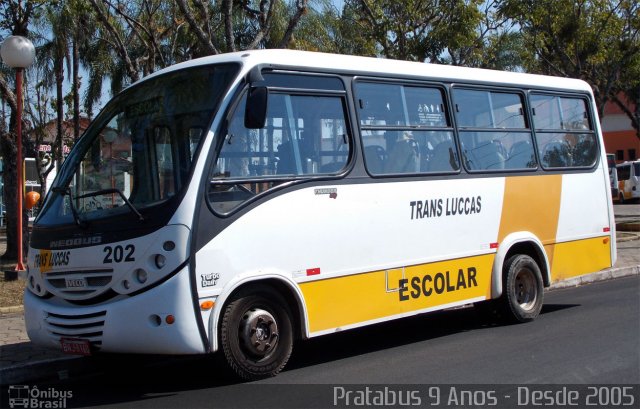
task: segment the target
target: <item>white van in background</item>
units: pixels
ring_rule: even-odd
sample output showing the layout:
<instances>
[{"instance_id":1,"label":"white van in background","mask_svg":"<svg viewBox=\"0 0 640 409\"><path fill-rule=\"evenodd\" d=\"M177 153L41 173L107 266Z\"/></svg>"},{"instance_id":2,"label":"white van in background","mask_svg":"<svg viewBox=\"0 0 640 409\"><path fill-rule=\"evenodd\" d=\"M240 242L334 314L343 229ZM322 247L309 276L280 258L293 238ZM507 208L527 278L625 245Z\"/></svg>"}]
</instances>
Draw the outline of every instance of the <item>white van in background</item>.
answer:
<instances>
[{"instance_id":1,"label":"white van in background","mask_svg":"<svg viewBox=\"0 0 640 409\"><path fill-rule=\"evenodd\" d=\"M618 184L618 198L620 203L624 203L626 201L634 201L640 199L640 160L635 160L616 165Z\"/></svg>"}]
</instances>

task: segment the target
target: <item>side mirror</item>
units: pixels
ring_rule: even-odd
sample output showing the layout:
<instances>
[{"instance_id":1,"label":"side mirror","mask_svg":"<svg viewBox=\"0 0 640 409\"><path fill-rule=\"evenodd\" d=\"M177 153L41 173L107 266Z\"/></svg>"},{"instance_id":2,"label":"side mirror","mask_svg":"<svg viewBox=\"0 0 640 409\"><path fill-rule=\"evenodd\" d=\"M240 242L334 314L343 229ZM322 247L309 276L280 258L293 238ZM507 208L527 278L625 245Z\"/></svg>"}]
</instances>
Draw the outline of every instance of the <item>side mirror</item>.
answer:
<instances>
[{"instance_id":1,"label":"side mirror","mask_svg":"<svg viewBox=\"0 0 640 409\"><path fill-rule=\"evenodd\" d=\"M259 129L264 128L266 122L268 98L268 91L267 87L251 87L248 92L244 120L244 126L249 129Z\"/></svg>"}]
</instances>

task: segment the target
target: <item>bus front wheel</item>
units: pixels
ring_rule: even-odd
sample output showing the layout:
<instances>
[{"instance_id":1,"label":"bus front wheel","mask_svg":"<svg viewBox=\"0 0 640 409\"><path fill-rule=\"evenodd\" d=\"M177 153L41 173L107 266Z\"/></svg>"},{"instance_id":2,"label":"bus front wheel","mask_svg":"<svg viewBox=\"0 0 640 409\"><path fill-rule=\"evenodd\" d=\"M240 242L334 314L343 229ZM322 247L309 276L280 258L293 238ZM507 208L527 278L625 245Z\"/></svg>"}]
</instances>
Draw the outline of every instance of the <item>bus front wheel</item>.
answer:
<instances>
[{"instance_id":1,"label":"bus front wheel","mask_svg":"<svg viewBox=\"0 0 640 409\"><path fill-rule=\"evenodd\" d=\"M534 259L527 255L519 254L511 257L505 262L504 269L504 290L501 299L502 308L506 319L513 322L527 322L536 318L539 314L542 308L544 291L542 277L540 269Z\"/></svg>"},{"instance_id":2,"label":"bus front wheel","mask_svg":"<svg viewBox=\"0 0 640 409\"><path fill-rule=\"evenodd\" d=\"M246 380L257 380L275 376L281 371L286 364L292 352L293 338L291 319L285 302L278 294L271 290L266 289L259 292L240 294L231 301L225 308L221 325L221 344L227 363L238 376Z\"/></svg>"}]
</instances>

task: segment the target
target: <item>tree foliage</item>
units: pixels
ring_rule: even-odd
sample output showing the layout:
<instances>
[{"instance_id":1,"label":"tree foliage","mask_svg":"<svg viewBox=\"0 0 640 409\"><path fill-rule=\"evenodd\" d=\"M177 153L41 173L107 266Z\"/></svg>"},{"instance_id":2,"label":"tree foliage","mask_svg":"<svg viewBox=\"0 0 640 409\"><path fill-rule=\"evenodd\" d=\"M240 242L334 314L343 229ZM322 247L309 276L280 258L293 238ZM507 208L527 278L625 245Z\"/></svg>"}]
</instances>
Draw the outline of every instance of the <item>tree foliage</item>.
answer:
<instances>
[{"instance_id":1,"label":"tree foliage","mask_svg":"<svg viewBox=\"0 0 640 409\"><path fill-rule=\"evenodd\" d=\"M440 62L445 51L458 49L471 43L475 36L475 28L482 17L478 9L481 0L452 0L448 1L428 0L345 0L345 9L356 18L362 36L375 42L379 54L385 57L406 60Z\"/></svg>"},{"instance_id":2,"label":"tree foliage","mask_svg":"<svg viewBox=\"0 0 640 409\"><path fill-rule=\"evenodd\" d=\"M529 52L521 62L526 71L567 77L580 78L586 81L592 86L601 115L606 101L614 101L626 109L640 139L640 127L638 109L632 114L618 98L622 94L639 106L638 91L640 83L640 6L637 0L577 0L572 2L548 0L504 0L500 7L500 12L514 21L521 28L523 45Z\"/></svg>"}]
</instances>

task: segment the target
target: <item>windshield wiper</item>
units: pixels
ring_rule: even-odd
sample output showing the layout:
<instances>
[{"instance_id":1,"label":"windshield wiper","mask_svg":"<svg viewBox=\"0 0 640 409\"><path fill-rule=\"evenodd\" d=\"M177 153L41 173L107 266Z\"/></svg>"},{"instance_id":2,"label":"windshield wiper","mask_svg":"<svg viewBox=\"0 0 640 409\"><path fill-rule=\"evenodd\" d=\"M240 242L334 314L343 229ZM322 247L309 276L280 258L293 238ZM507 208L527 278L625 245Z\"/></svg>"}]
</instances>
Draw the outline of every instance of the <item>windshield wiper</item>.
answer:
<instances>
[{"instance_id":1,"label":"windshield wiper","mask_svg":"<svg viewBox=\"0 0 640 409\"><path fill-rule=\"evenodd\" d=\"M116 188L106 189L100 190L82 195L77 197L77 199L99 196L108 194L112 194L116 193L120 196L133 213L135 213L140 221L144 221L145 220L143 216L127 198L123 193L123 192Z\"/></svg>"},{"instance_id":2,"label":"windshield wiper","mask_svg":"<svg viewBox=\"0 0 640 409\"><path fill-rule=\"evenodd\" d=\"M69 187L64 188L60 187L55 187L51 190L62 195L62 196L67 195L69 196L69 201L72 214L75 222L79 227L84 228L88 227L88 222L81 219L74 204L74 199L72 195L71 190Z\"/></svg>"}]
</instances>

